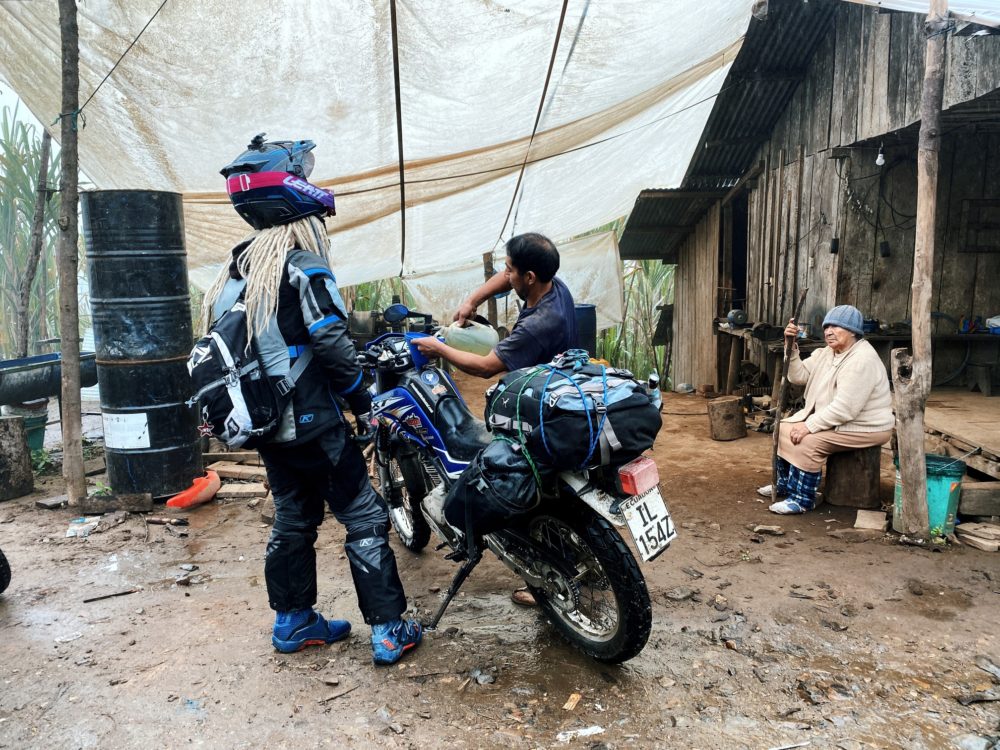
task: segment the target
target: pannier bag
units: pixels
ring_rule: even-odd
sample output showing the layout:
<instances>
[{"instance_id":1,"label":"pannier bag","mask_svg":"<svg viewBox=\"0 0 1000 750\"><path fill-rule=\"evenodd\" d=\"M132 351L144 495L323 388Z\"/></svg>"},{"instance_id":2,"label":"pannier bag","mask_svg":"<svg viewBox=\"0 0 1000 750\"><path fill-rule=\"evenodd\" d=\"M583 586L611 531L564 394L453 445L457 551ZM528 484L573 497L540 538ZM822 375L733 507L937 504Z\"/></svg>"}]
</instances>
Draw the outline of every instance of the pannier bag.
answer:
<instances>
[{"instance_id":1,"label":"pannier bag","mask_svg":"<svg viewBox=\"0 0 1000 750\"><path fill-rule=\"evenodd\" d=\"M188 368L196 393L186 402L189 406L199 403L203 431L214 436L230 448L257 449L275 435L281 424L282 412L289 406L296 381L311 359L312 350L307 346L295 362L287 376L268 376L261 365L257 349L252 340L248 341L246 311L242 292L234 305L217 320L207 335L196 343L188 359Z\"/></svg>"},{"instance_id":2,"label":"pannier bag","mask_svg":"<svg viewBox=\"0 0 1000 750\"><path fill-rule=\"evenodd\" d=\"M637 457L652 446L661 425L659 410L646 386L635 380L632 373L589 362L584 351L579 354L574 350L558 357L549 364L520 369L507 374L487 392L485 417L488 428L521 443L536 462L561 470L583 468L596 465L623 464Z\"/></svg>"},{"instance_id":3,"label":"pannier bag","mask_svg":"<svg viewBox=\"0 0 1000 750\"><path fill-rule=\"evenodd\" d=\"M518 446L505 439L495 439L477 455L449 490L443 507L447 522L465 533L470 530L475 534L490 533L508 525L509 520L530 510L538 503L538 487L534 471Z\"/></svg>"}]
</instances>

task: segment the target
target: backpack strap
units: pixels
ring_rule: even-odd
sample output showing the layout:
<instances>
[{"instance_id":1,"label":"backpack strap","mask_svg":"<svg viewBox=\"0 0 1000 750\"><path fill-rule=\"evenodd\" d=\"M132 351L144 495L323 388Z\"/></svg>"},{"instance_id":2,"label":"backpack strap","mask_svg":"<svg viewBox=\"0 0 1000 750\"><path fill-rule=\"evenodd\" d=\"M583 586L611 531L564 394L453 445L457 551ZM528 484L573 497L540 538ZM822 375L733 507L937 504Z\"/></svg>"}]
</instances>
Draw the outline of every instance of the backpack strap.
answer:
<instances>
[{"instance_id":1,"label":"backpack strap","mask_svg":"<svg viewBox=\"0 0 1000 750\"><path fill-rule=\"evenodd\" d=\"M283 397L293 390L298 379L302 374L312 359L313 353L312 347L307 345L301 345L294 347L289 347L289 353L291 356L293 349L299 353L296 360L290 369L289 374L276 383L276 388Z\"/></svg>"}]
</instances>

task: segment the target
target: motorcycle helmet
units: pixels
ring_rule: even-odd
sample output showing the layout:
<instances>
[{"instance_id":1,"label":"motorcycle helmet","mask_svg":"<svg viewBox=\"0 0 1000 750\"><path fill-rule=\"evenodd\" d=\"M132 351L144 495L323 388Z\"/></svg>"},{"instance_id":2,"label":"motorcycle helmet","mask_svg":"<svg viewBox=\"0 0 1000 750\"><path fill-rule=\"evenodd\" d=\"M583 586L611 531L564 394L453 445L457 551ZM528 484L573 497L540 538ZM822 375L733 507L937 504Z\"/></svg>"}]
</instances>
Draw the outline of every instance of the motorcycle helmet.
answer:
<instances>
[{"instance_id":1,"label":"motorcycle helmet","mask_svg":"<svg viewBox=\"0 0 1000 750\"><path fill-rule=\"evenodd\" d=\"M336 215L333 191L322 189L308 182L315 160L311 152L315 145L311 140L265 142L265 134L261 133L253 138L246 151L219 172L227 179L227 192L237 212L252 226L258 230L289 223L313 215L321 216Z\"/></svg>"}]
</instances>

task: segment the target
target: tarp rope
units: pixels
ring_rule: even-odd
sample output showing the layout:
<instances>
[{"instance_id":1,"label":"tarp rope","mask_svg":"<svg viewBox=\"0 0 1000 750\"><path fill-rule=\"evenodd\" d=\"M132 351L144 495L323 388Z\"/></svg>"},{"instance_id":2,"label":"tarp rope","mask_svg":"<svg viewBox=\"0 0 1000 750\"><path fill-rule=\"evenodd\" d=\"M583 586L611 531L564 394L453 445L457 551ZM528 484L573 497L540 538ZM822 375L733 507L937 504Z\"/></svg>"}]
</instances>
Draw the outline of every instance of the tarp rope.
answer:
<instances>
[{"instance_id":1,"label":"tarp rope","mask_svg":"<svg viewBox=\"0 0 1000 750\"><path fill-rule=\"evenodd\" d=\"M543 88L530 137L525 152L524 158L520 166L517 179L505 219L498 236L497 244L501 243L516 202L522 182L525 169L530 155L532 144L537 132L543 111L561 37L569 0L563 0L561 11Z\"/></svg>"},{"instance_id":2,"label":"tarp rope","mask_svg":"<svg viewBox=\"0 0 1000 750\"><path fill-rule=\"evenodd\" d=\"M398 155L400 203L401 242L400 259L400 276L402 276L405 263L406 241L406 230L405 211L406 207L405 194L405 169L403 143L403 135L398 37L396 5L395 0L390 0L390 13L395 103Z\"/></svg>"},{"instance_id":3,"label":"tarp rope","mask_svg":"<svg viewBox=\"0 0 1000 750\"><path fill-rule=\"evenodd\" d=\"M82 111L94 97L103 85L110 77L118 66L139 40L143 34L160 12L169 0L163 0L160 5L108 72L83 104L79 108L72 112L64 113L60 113L52 123L53 127L58 121L64 117L71 117L73 121L72 126L73 130L77 131L77 122L78 118L82 118L85 127L85 118L82 117Z\"/></svg>"}]
</instances>

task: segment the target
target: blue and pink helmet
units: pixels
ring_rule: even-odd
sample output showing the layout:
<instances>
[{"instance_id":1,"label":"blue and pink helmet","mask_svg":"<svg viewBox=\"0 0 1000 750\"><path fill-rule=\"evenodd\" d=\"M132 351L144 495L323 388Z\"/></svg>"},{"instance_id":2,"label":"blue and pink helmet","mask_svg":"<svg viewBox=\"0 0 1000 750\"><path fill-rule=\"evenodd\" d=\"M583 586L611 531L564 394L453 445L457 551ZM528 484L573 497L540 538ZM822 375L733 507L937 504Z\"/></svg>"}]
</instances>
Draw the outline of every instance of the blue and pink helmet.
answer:
<instances>
[{"instance_id":1,"label":"blue and pink helmet","mask_svg":"<svg viewBox=\"0 0 1000 750\"><path fill-rule=\"evenodd\" d=\"M322 217L335 215L334 193L307 182L316 161L311 152L315 145L311 140L265 142L262 132L253 138L246 151L220 171L227 180L227 192L236 210L250 225L259 230L289 223L313 215Z\"/></svg>"}]
</instances>

